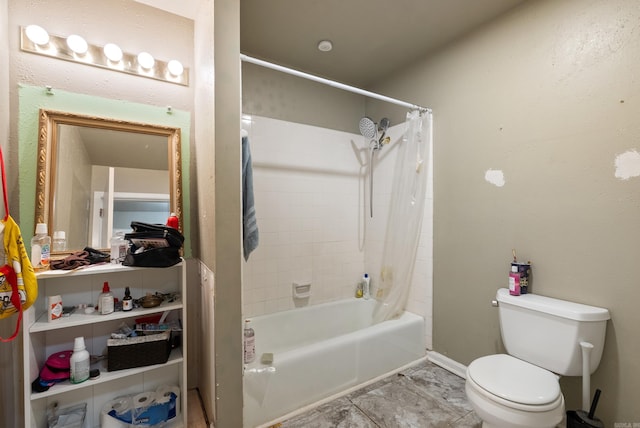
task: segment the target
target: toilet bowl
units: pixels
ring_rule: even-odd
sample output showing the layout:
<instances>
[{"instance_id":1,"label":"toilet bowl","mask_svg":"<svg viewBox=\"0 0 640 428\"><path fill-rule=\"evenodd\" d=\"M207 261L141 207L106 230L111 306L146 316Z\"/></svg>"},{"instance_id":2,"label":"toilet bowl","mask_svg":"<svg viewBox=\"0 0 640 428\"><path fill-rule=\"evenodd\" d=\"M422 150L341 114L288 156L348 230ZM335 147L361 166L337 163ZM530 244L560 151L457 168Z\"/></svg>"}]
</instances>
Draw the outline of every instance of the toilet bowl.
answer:
<instances>
[{"instance_id":1,"label":"toilet bowl","mask_svg":"<svg viewBox=\"0 0 640 428\"><path fill-rule=\"evenodd\" d=\"M465 389L468 399L477 414L483 421L483 427L510 428L554 428L563 421L565 410L564 398L560 389L558 376L579 376L587 370L592 374L599 365L604 345L606 324L610 317L607 309L531 294L511 296L508 289L498 289L494 306L498 305L501 337L507 353L481 357L468 364ZM585 342L593 346L588 366L583 367L581 344Z\"/></svg>"},{"instance_id":2,"label":"toilet bowl","mask_svg":"<svg viewBox=\"0 0 640 428\"><path fill-rule=\"evenodd\" d=\"M467 378L465 387L466 395L475 412L483 421L483 428L551 428L557 426L563 419L565 410L563 397L561 393L557 376L546 370L505 354L496 354L474 360L467 369Z\"/></svg>"}]
</instances>

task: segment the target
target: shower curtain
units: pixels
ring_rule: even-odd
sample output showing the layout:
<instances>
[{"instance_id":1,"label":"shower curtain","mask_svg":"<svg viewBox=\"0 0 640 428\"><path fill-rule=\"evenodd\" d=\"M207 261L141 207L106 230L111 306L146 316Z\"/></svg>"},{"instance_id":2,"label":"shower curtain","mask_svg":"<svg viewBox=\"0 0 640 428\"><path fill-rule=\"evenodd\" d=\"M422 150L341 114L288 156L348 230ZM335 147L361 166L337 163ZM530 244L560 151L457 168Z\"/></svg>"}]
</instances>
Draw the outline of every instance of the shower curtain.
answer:
<instances>
[{"instance_id":1,"label":"shower curtain","mask_svg":"<svg viewBox=\"0 0 640 428\"><path fill-rule=\"evenodd\" d=\"M432 112L422 112L415 110L407 113L406 129L400 144L395 166L390 209L383 250L381 268L376 297L381 303L376 309L374 316L376 322L387 320L398 316L404 311L409 295L424 214L428 169L427 158L432 141Z\"/></svg>"}]
</instances>

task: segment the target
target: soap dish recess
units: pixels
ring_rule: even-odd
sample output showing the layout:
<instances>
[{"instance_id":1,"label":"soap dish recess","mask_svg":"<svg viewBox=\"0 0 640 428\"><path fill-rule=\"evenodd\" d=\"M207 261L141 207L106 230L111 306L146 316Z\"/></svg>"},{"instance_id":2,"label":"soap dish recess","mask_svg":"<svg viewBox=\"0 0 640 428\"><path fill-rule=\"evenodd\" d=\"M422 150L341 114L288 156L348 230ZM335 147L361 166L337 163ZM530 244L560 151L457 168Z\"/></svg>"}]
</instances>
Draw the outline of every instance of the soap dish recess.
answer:
<instances>
[{"instance_id":1,"label":"soap dish recess","mask_svg":"<svg viewBox=\"0 0 640 428\"><path fill-rule=\"evenodd\" d=\"M293 297L297 299L302 299L310 297L311 293L310 289L311 289L311 282L293 282L292 287Z\"/></svg>"}]
</instances>

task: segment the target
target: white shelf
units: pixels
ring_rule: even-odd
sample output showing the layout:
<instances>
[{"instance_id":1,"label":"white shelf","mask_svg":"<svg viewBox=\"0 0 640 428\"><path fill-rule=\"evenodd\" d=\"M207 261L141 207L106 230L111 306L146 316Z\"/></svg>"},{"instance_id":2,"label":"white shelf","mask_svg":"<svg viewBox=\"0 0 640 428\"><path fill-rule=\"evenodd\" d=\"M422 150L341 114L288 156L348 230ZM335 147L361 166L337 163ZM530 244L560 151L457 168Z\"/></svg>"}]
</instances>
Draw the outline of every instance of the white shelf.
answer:
<instances>
[{"instance_id":1,"label":"white shelf","mask_svg":"<svg viewBox=\"0 0 640 428\"><path fill-rule=\"evenodd\" d=\"M33 401L64 393L75 390L90 387L111 381L116 379L123 378L145 372L175 364L182 363L183 359L182 353L180 347L172 350L168 360L166 363L128 369L113 371L111 372L107 371L106 360L101 361L100 376L96 379L90 379L78 384L73 384L68 381L65 381L52 386L47 391L36 393L31 393L31 400Z\"/></svg>"},{"instance_id":2,"label":"white shelf","mask_svg":"<svg viewBox=\"0 0 640 428\"><path fill-rule=\"evenodd\" d=\"M170 269L182 265L183 261L170 267L160 268L152 268L142 267L126 266L119 264L113 264L109 263L89 265L88 266L73 270L63 270L59 269L55 270L49 270L36 273L36 277L39 279L55 278L67 276L84 275L100 274L124 272L130 272L138 270L161 269Z\"/></svg>"},{"instance_id":3,"label":"white shelf","mask_svg":"<svg viewBox=\"0 0 640 428\"><path fill-rule=\"evenodd\" d=\"M55 400L62 406L76 404L83 401L88 403L88 411L85 426L92 427L100 424L100 412L105 403L117 396L134 391L152 390L161 384L175 384L180 388L182 414L167 427L174 428L187 426L186 362L187 354L186 273L184 260L174 266L163 268L130 267L117 264L102 264L71 271L56 270L37 273L39 292L36 302L25 312L23 333L23 385L24 425L29 428L46 428L46 406ZM131 320L172 311L171 319L181 319L182 331L181 347L172 350L166 363L108 372L106 359L94 365L100 369L100 377L72 385L68 380L54 385L44 392L32 392L31 383L40 371L46 357L62 349L71 349L74 335L83 335L95 349L101 350L113 327L122 320ZM165 302L155 308L138 308L126 312L120 311L107 315L97 313L85 314L83 309L78 309L69 316L48 323L45 303L47 296L59 294L66 297L67 304L94 300L103 281L109 281L114 289L120 292L127 286L133 285L141 295L154 289L167 293L177 293L180 298L172 302ZM131 385L133 381L140 385Z\"/></svg>"},{"instance_id":4,"label":"white shelf","mask_svg":"<svg viewBox=\"0 0 640 428\"><path fill-rule=\"evenodd\" d=\"M120 311L105 315L101 315L97 312L90 314L77 313L83 309L78 309L68 317L64 317L51 322L48 321L48 317L46 313L42 314L35 323L30 326L29 331L31 333L41 332L77 326L97 323L129 318L136 318L152 314L181 309L183 308L182 300L170 303L164 303L159 306L152 308L139 308L128 311Z\"/></svg>"}]
</instances>

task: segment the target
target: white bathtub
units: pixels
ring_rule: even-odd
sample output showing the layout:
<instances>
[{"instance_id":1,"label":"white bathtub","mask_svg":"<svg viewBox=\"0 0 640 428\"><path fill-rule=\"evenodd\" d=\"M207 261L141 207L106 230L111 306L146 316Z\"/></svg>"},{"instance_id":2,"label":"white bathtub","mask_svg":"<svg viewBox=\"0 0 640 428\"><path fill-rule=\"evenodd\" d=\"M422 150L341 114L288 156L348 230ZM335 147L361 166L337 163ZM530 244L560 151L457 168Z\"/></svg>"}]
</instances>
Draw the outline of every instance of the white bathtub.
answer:
<instances>
[{"instance_id":1,"label":"white bathtub","mask_svg":"<svg viewBox=\"0 0 640 428\"><path fill-rule=\"evenodd\" d=\"M276 422L284 416L296 410L348 390L421 359L426 352L424 318L406 311L400 318L373 325L372 317L377 301L352 298L344 300L251 318L256 337L256 361L246 367L244 378L244 428L251 428L264 425L268 422ZM261 364L259 359L263 353L274 353L274 362L269 366Z\"/></svg>"}]
</instances>

